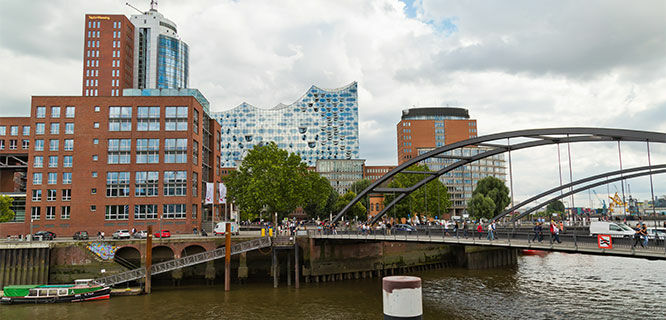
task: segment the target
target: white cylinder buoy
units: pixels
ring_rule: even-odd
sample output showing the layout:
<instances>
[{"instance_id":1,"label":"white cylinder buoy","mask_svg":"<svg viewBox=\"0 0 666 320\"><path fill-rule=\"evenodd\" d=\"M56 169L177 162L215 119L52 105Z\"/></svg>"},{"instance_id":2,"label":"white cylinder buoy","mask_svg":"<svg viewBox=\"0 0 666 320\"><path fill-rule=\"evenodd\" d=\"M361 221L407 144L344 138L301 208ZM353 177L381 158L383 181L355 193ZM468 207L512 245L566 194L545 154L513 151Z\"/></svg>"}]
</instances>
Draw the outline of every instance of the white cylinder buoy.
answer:
<instances>
[{"instance_id":1,"label":"white cylinder buoy","mask_svg":"<svg viewBox=\"0 0 666 320\"><path fill-rule=\"evenodd\" d=\"M422 291L421 280L419 277L407 276L389 276L383 278L383 309L384 319L422 319Z\"/></svg>"}]
</instances>

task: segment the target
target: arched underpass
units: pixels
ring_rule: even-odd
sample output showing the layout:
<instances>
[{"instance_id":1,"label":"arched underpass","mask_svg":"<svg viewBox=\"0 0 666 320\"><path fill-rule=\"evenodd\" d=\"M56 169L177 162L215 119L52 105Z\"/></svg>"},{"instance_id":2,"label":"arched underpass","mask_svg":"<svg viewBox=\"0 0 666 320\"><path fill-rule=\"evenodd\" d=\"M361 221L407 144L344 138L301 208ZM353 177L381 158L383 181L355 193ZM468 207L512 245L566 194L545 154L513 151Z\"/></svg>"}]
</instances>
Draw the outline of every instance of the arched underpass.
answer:
<instances>
[{"instance_id":1,"label":"arched underpass","mask_svg":"<svg viewBox=\"0 0 666 320\"><path fill-rule=\"evenodd\" d=\"M175 256L173 251L170 247L166 246L157 246L152 248L152 258L151 260L153 264L170 260L173 260ZM165 273L153 276L153 280L172 280L172 272L165 272Z\"/></svg>"},{"instance_id":2,"label":"arched underpass","mask_svg":"<svg viewBox=\"0 0 666 320\"><path fill-rule=\"evenodd\" d=\"M123 247L117 250L114 256L114 261L117 263L130 270L138 268L142 265L141 255L138 249L129 246L127 247Z\"/></svg>"},{"instance_id":3,"label":"arched underpass","mask_svg":"<svg viewBox=\"0 0 666 320\"><path fill-rule=\"evenodd\" d=\"M206 274L206 269L207 265L206 263L202 263L188 267L182 268L182 279L204 279ZM181 258L195 254L202 253L206 251L202 246L198 245L190 245L183 249L180 254Z\"/></svg>"}]
</instances>

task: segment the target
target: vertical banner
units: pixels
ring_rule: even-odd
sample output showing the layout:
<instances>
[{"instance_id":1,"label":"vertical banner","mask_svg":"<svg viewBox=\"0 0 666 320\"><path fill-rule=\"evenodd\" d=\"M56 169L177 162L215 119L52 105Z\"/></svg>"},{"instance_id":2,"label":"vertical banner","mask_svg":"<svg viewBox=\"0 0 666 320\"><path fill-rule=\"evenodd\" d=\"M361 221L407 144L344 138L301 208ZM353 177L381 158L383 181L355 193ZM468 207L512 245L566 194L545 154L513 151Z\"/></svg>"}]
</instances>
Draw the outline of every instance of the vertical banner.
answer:
<instances>
[{"instance_id":1,"label":"vertical banner","mask_svg":"<svg viewBox=\"0 0 666 320\"><path fill-rule=\"evenodd\" d=\"M219 198L218 200L220 204L222 204L226 203L226 195L227 191L226 187L223 183L219 183L218 186L218 194Z\"/></svg>"},{"instance_id":2,"label":"vertical banner","mask_svg":"<svg viewBox=\"0 0 666 320\"><path fill-rule=\"evenodd\" d=\"M214 183L206 183L206 191L205 204L211 204L213 203L214 191Z\"/></svg>"}]
</instances>

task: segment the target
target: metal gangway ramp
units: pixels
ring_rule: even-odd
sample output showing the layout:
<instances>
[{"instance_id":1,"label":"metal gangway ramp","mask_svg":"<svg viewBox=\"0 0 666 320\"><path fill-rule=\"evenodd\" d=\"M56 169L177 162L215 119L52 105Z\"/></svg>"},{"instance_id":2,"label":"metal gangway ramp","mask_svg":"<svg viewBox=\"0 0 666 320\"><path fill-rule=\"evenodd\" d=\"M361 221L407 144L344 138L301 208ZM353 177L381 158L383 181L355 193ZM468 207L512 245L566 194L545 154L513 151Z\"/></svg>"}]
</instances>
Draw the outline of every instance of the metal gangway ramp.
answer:
<instances>
[{"instance_id":1,"label":"metal gangway ramp","mask_svg":"<svg viewBox=\"0 0 666 320\"><path fill-rule=\"evenodd\" d=\"M184 257L153 264L151 267L151 275L155 275L190 266L218 259L225 257L226 247L221 248ZM146 270L144 266L136 269L95 279L94 281L98 283L102 283L110 286L142 278L146 276ZM271 246L271 237L264 237L232 245L230 254L233 255L242 253Z\"/></svg>"}]
</instances>

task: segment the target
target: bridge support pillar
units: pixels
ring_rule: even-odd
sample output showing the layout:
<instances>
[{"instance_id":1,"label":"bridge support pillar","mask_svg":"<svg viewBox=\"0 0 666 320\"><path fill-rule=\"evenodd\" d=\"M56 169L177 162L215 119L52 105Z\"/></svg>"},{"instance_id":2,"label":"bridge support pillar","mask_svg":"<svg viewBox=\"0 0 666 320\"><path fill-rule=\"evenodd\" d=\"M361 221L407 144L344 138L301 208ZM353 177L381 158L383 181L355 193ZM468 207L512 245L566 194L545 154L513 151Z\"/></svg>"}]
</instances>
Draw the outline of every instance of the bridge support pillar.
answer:
<instances>
[{"instance_id":1,"label":"bridge support pillar","mask_svg":"<svg viewBox=\"0 0 666 320\"><path fill-rule=\"evenodd\" d=\"M300 288L300 275L299 256L299 247L297 242L295 242L294 245L294 253L295 257L294 262L295 268L294 273L295 271L295 287L296 289Z\"/></svg>"},{"instance_id":2,"label":"bridge support pillar","mask_svg":"<svg viewBox=\"0 0 666 320\"><path fill-rule=\"evenodd\" d=\"M291 286L292 279L291 272L291 254L289 251L287 254L287 273L287 285L290 286Z\"/></svg>"},{"instance_id":3,"label":"bridge support pillar","mask_svg":"<svg viewBox=\"0 0 666 320\"><path fill-rule=\"evenodd\" d=\"M247 257L247 253L246 252L239 254L239 258L238 277L239 281L244 282L248 277Z\"/></svg>"},{"instance_id":4,"label":"bridge support pillar","mask_svg":"<svg viewBox=\"0 0 666 320\"><path fill-rule=\"evenodd\" d=\"M273 284L274 288L278 288L278 275L279 271L278 266L277 253L275 248L272 248L272 266Z\"/></svg>"}]
</instances>

